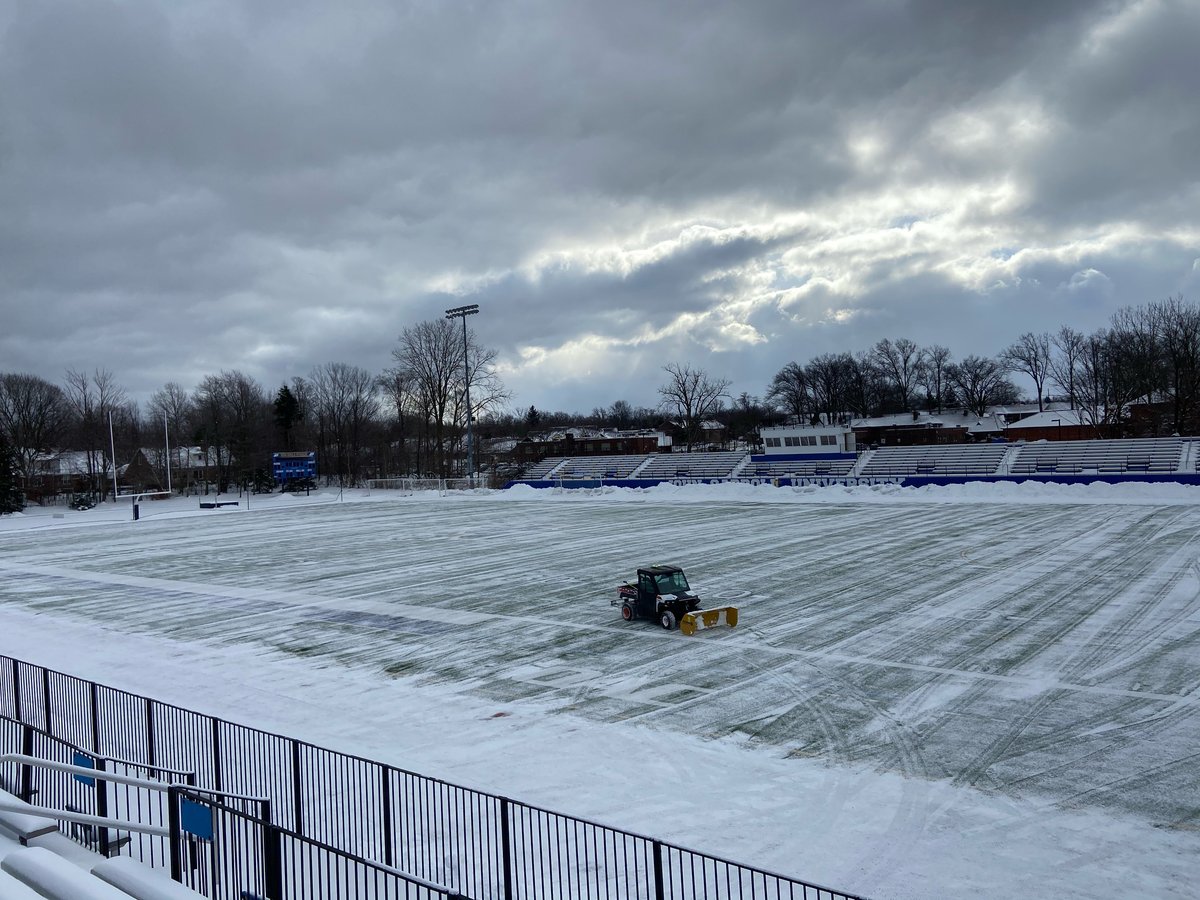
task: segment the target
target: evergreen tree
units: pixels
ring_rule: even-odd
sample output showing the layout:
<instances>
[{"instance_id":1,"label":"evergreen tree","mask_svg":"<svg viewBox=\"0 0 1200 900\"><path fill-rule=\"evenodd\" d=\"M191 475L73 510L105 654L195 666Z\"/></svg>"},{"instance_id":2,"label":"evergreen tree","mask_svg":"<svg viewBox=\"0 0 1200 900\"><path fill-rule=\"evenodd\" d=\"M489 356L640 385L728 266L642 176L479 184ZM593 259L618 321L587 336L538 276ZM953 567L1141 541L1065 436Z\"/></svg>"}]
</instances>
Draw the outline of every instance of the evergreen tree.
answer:
<instances>
[{"instance_id":1,"label":"evergreen tree","mask_svg":"<svg viewBox=\"0 0 1200 900\"><path fill-rule=\"evenodd\" d=\"M302 418L302 413L300 402L285 383L278 392L274 404L274 417L276 427L285 442L284 450L292 450L292 431L294 427Z\"/></svg>"},{"instance_id":2,"label":"evergreen tree","mask_svg":"<svg viewBox=\"0 0 1200 900\"><path fill-rule=\"evenodd\" d=\"M536 431L541 422L542 418L541 414L532 404L525 416L524 421L526 432Z\"/></svg>"},{"instance_id":3,"label":"evergreen tree","mask_svg":"<svg viewBox=\"0 0 1200 900\"><path fill-rule=\"evenodd\" d=\"M24 509L25 505L23 495L18 486L16 473L17 469L17 462L16 455L4 435L0 432L0 514L18 512Z\"/></svg>"}]
</instances>

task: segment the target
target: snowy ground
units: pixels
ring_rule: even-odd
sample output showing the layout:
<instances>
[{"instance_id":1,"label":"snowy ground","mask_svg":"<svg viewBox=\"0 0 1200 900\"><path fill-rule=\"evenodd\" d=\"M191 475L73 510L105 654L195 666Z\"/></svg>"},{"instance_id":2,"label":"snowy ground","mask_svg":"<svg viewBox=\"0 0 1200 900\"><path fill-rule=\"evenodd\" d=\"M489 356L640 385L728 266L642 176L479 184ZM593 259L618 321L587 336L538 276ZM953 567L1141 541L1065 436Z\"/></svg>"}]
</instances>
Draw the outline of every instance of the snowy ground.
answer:
<instances>
[{"instance_id":1,"label":"snowy ground","mask_svg":"<svg viewBox=\"0 0 1200 900\"><path fill-rule=\"evenodd\" d=\"M128 503L85 512L40 510L0 519L0 651L137 692L876 898L1056 896L1192 897L1200 833L1200 488L1171 485L1059 486L977 484L942 488L781 489L732 485L556 493L525 488L470 495L255 497L251 508L199 512L195 499L142 503L142 521L132 523ZM742 627L686 638L645 623L623 624L607 600L640 563L679 562L709 605L724 598L741 607Z\"/></svg>"}]
</instances>

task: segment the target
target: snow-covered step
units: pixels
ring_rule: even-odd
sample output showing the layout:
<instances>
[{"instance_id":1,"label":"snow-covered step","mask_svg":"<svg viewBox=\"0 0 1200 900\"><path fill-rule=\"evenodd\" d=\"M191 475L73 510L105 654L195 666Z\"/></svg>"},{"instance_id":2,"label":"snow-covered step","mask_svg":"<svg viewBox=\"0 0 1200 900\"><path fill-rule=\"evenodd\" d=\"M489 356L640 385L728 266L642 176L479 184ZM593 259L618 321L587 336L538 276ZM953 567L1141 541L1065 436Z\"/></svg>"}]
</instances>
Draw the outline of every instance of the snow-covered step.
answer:
<instances>
[{"instance_id":1,"label":"snow-covered step","mask_svg":"<svg viewBox=\"0 0 1200 900\"><path fill-rule=\"evenodd\" d=\"M6 872L0 870L0 897L4 900L47 900L44 896Z\"/></svg>"},{"instance_id":2,"label":"snow-covered step","mask_svg":"<svg viewBox=\"0 0 1200 900\"><path fill-rule=\"evenodd\" d=\"M6 856L0 865L0 869L30 888L47 900L130 900L130 895L78 868L45 848L39 847L27 847Z\"/></svg>"},{"instance_id":3,"label":"snow-covered step","mask_svg":"<svg viewBox=\"0 0 1200 900\"><path fill-rule=\"evenodd\" d=\"M21 849L21 844L13 837L0 833L0 864L6 856ZM0 897L4 896L0 893Z\"/></svg>"},{"instance_id":4,"label":"snow-covered step","mask_svg":"<svg viewBox=\"0 0 1200 900\"><path fill-rule=\"evenodd\" d=\"M118 856L99 862L91 871L94 876L115 887L137 900L197 900L202 896L169 878L162 870L153 869L128 857Z\"/></svg>"},{"instance_id":5,"label":"snow-covered step","mask_svg":"<svg viewBox=\"0 0 1200 900\"><path fill-rule=\"evenodd\" d=\"M58 825L55 820L24 811L32 808L17 797L5 791L0 791L0 833L17 839L21 844L43 835L58 832Z\"/></svg>"}]
</instances>

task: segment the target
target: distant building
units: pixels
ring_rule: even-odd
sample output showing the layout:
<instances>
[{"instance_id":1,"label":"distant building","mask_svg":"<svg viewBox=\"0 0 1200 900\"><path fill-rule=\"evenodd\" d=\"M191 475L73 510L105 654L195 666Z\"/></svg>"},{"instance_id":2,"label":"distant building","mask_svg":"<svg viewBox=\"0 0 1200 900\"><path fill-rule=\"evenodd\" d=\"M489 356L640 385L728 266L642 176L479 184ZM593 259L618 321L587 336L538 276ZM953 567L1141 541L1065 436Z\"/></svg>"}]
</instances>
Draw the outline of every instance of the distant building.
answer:
<instances>
[{"instance_id":1,"label":"distant building","mask_svg":"<svg viewBox=\"0 0 1200 900\"><path fill-rule=\"evenodd\" d=\"M662 431L604 431L588 428L561 429L536 437L532 436L517 443L512 452L514 460L522 467L552 456L557 457L641 454L671 452L673 439Z\"/></svg>"},{"instance_id":2,"label":"distant building","mask_svg":"<svg viewBox=\"0 0 1200 900\"><path fill-rule=\"evenodd\" d=\"M767 456L821 455L852 453L856 452L856 435L850 427L843 425L798 425L766 426L759 429Z\"/></svg>"},{"instance_id":3,"label":"distant building","mask_svg":"<svg viewBox=\"0 0 1200 900\"><path fill-rule=\"evenodd\" d=\"M1009 441L1068 440L1086 440L1109 437L1108 429L1103 426L1095 426L1086 421L1083 411L1067 409L1054 409L1031 415L1009 424L1006 430L1006 436Z\"/></svg>"}]
</instances>

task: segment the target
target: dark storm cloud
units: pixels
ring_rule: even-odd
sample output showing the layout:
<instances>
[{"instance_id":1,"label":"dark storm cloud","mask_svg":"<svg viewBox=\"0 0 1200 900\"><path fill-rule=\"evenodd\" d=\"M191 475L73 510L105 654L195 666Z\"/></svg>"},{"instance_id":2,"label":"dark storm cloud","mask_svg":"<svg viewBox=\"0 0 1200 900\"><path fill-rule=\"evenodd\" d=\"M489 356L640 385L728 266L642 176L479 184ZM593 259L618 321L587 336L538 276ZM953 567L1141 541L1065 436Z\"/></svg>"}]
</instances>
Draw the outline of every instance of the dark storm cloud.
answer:
<instances>
[{"instance_id":1,"label":"dark storm cloud","mask_svg":"<svg viewBox=\"0 0 1200 900\"><path fill-rule=\"evenodd\" d=\"M66 367L108 366L143 397L170 378L191 385L208 371L239 367L271 384L339 358L380 369L400 329L460 302L481 302L480 328L504 358L520 404L591 407L620 377L649 402L663 358L689 355L759 393L777 366L802 354L856 348L899 334L976 348L977 335L1053 327L1077 315L1093 328L1116 308L1190 287L1197 242L1197 9L1194 3L773 2L443 3L114 2L0 0L0 368L59 378Z\"/></svg>"}]
</instances>

